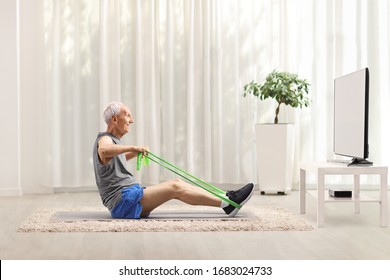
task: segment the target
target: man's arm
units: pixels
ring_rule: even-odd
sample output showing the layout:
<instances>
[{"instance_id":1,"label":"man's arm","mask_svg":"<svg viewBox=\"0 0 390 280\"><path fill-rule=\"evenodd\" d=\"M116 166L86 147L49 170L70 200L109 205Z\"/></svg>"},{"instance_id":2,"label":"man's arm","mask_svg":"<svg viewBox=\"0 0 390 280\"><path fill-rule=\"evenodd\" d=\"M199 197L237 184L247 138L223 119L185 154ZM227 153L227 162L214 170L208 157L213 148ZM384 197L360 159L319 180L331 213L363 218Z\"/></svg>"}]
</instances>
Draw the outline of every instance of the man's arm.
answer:
<instances>
[{"instance_id":1,"label":"man's arm","mask_svg":"<svg viewBox=\"0 0 390 280\"><path fill-rule=\"evenodd\" d=\"M104 136L99 140L98 145L99 145L98 150L99 157L102 164L107 164L113 157L123 153L126 153L126 159L128 160L137 156L139 152L141 152L145 154L147 153L147 148L145 147L141 147L126 145L118 145L113 143L111 138L107 136Z\"/></svg>"},{"instance_id":2,"label":"man's arm","mask_svg":"<svg viewBox=\"0 0 390 280\"><path fill-rule=\"evenodd\" d=\"M149 150L150 149L146 146L141 147L139 146L133 146L133 150L125 154L126 160L130 160L136 157L137 157L140 152L144 155L143 156L147 155L147 153Z\"/></svg>"},{"instance_id":3,"label":"man's arm","mask_svg":"<svg viewBox=\"0 0 390 280\"><path fill-rule=\"evenodd\" d=\"M128 152L125 154L126 160L131 160L133 158L137 157L139 152L137 151L138 152L134 151L129 151L131 152Z\"/></svg>"}]
</instances>

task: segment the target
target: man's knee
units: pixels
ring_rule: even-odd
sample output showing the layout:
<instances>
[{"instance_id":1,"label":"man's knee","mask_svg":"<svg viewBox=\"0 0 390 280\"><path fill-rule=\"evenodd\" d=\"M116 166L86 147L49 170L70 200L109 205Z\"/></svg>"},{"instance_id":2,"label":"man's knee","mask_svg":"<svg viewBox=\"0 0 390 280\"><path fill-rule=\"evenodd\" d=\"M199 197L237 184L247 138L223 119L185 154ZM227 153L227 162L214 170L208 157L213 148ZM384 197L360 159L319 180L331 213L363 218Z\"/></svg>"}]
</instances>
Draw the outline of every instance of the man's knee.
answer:
<instances>
[{"instance_id":1,"label":"man's knee","mask_svg":"<svg viewBox=\"0 0 390 280\"><path fill-rule=\"evenodd\" d=\"M182 188L183 186L184 181L178 178L173 179L171 181L171 185L176 186L174 187Z\"/></svg>"},{"instance_id":2,"label":"man's knee","mask_svg":"<svg viewBox=\"0 0 390 280\"><path fill-rule=\"evenodd\" d=\"M174 179L170 181L171 188L174 196L175 198L179 198L184 195L186 190L183 183L185 183L180 179Z\"/></svg>"}]
</instances>

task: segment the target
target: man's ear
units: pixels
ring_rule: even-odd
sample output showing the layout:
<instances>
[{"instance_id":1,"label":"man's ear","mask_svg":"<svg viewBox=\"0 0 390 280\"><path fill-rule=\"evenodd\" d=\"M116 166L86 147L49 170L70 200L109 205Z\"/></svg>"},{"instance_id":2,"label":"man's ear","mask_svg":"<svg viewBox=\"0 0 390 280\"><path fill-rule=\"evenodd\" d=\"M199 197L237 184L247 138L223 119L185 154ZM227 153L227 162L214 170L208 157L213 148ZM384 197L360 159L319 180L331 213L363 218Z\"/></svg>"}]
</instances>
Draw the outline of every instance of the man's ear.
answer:
<instances>
[{"instance_id":1,"label":"man's ear","mask_svg":"<svg viewBox=\"0 0 390 280\"><path fill-rule=\"evenodd\" d=\"M117 121L117 116L112 116L112 121L115 122Z\"/></svg>"}]
</instances>

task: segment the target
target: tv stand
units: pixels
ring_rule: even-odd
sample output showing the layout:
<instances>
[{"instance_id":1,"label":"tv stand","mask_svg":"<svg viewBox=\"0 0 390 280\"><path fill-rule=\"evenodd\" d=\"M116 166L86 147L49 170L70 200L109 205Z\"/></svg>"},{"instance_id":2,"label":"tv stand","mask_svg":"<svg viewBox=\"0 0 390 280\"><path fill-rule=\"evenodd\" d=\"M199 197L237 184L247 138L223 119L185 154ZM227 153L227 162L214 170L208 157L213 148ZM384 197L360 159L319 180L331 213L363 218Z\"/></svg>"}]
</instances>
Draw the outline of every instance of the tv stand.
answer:
<instances>
[{"instance_id":1,"label":"tv stand","mask_svg":"<svg viewBox=\"0 0 390 280\"><path fill-rule=\"evenodd\" d=\"M328 159L327 162L332 164L338 164L346 166L359 166L368 167L373 165L373 162L371 162L365 159L356 158L352 158L352 160L334 159Z\"/></svg>"},{"instance_id":2,"label":"tv stand","mask_svg":"<svg viewBox=\"0 0 390 280\"><path fill-rule=\"evenodd\" d=\"M365 159L355 158L354 158L346 165L349 166L372 166L373 164L373 162L371 162Z\"/></svg>"}]
</instances>

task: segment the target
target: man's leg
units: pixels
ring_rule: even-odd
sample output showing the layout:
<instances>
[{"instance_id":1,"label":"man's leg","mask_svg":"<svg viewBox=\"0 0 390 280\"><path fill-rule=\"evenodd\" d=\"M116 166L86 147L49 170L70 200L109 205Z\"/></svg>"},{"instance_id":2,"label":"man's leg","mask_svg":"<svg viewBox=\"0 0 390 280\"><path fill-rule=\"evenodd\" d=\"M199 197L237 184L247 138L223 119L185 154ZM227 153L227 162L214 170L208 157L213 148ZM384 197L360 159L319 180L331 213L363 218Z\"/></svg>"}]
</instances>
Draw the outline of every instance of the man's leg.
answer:
<instances>
[{"instance_id":1,"label":"man's leg","mask_svg":"<svg viewBox=\"0 0 390 280\"><path fill-rule=\"evenodd\" d=\"M177 199L188 204L193 205L199 205L219 207L221 206L221 199L215 196L200 188L191 185L179 179L175 179L170 181L169 181L156 185L144 189L144 195L140 202L143 206L143 210L141 214L141 217L147 216L153 210L164 203L172 199Z\"/></svg>"}]
</instances>

